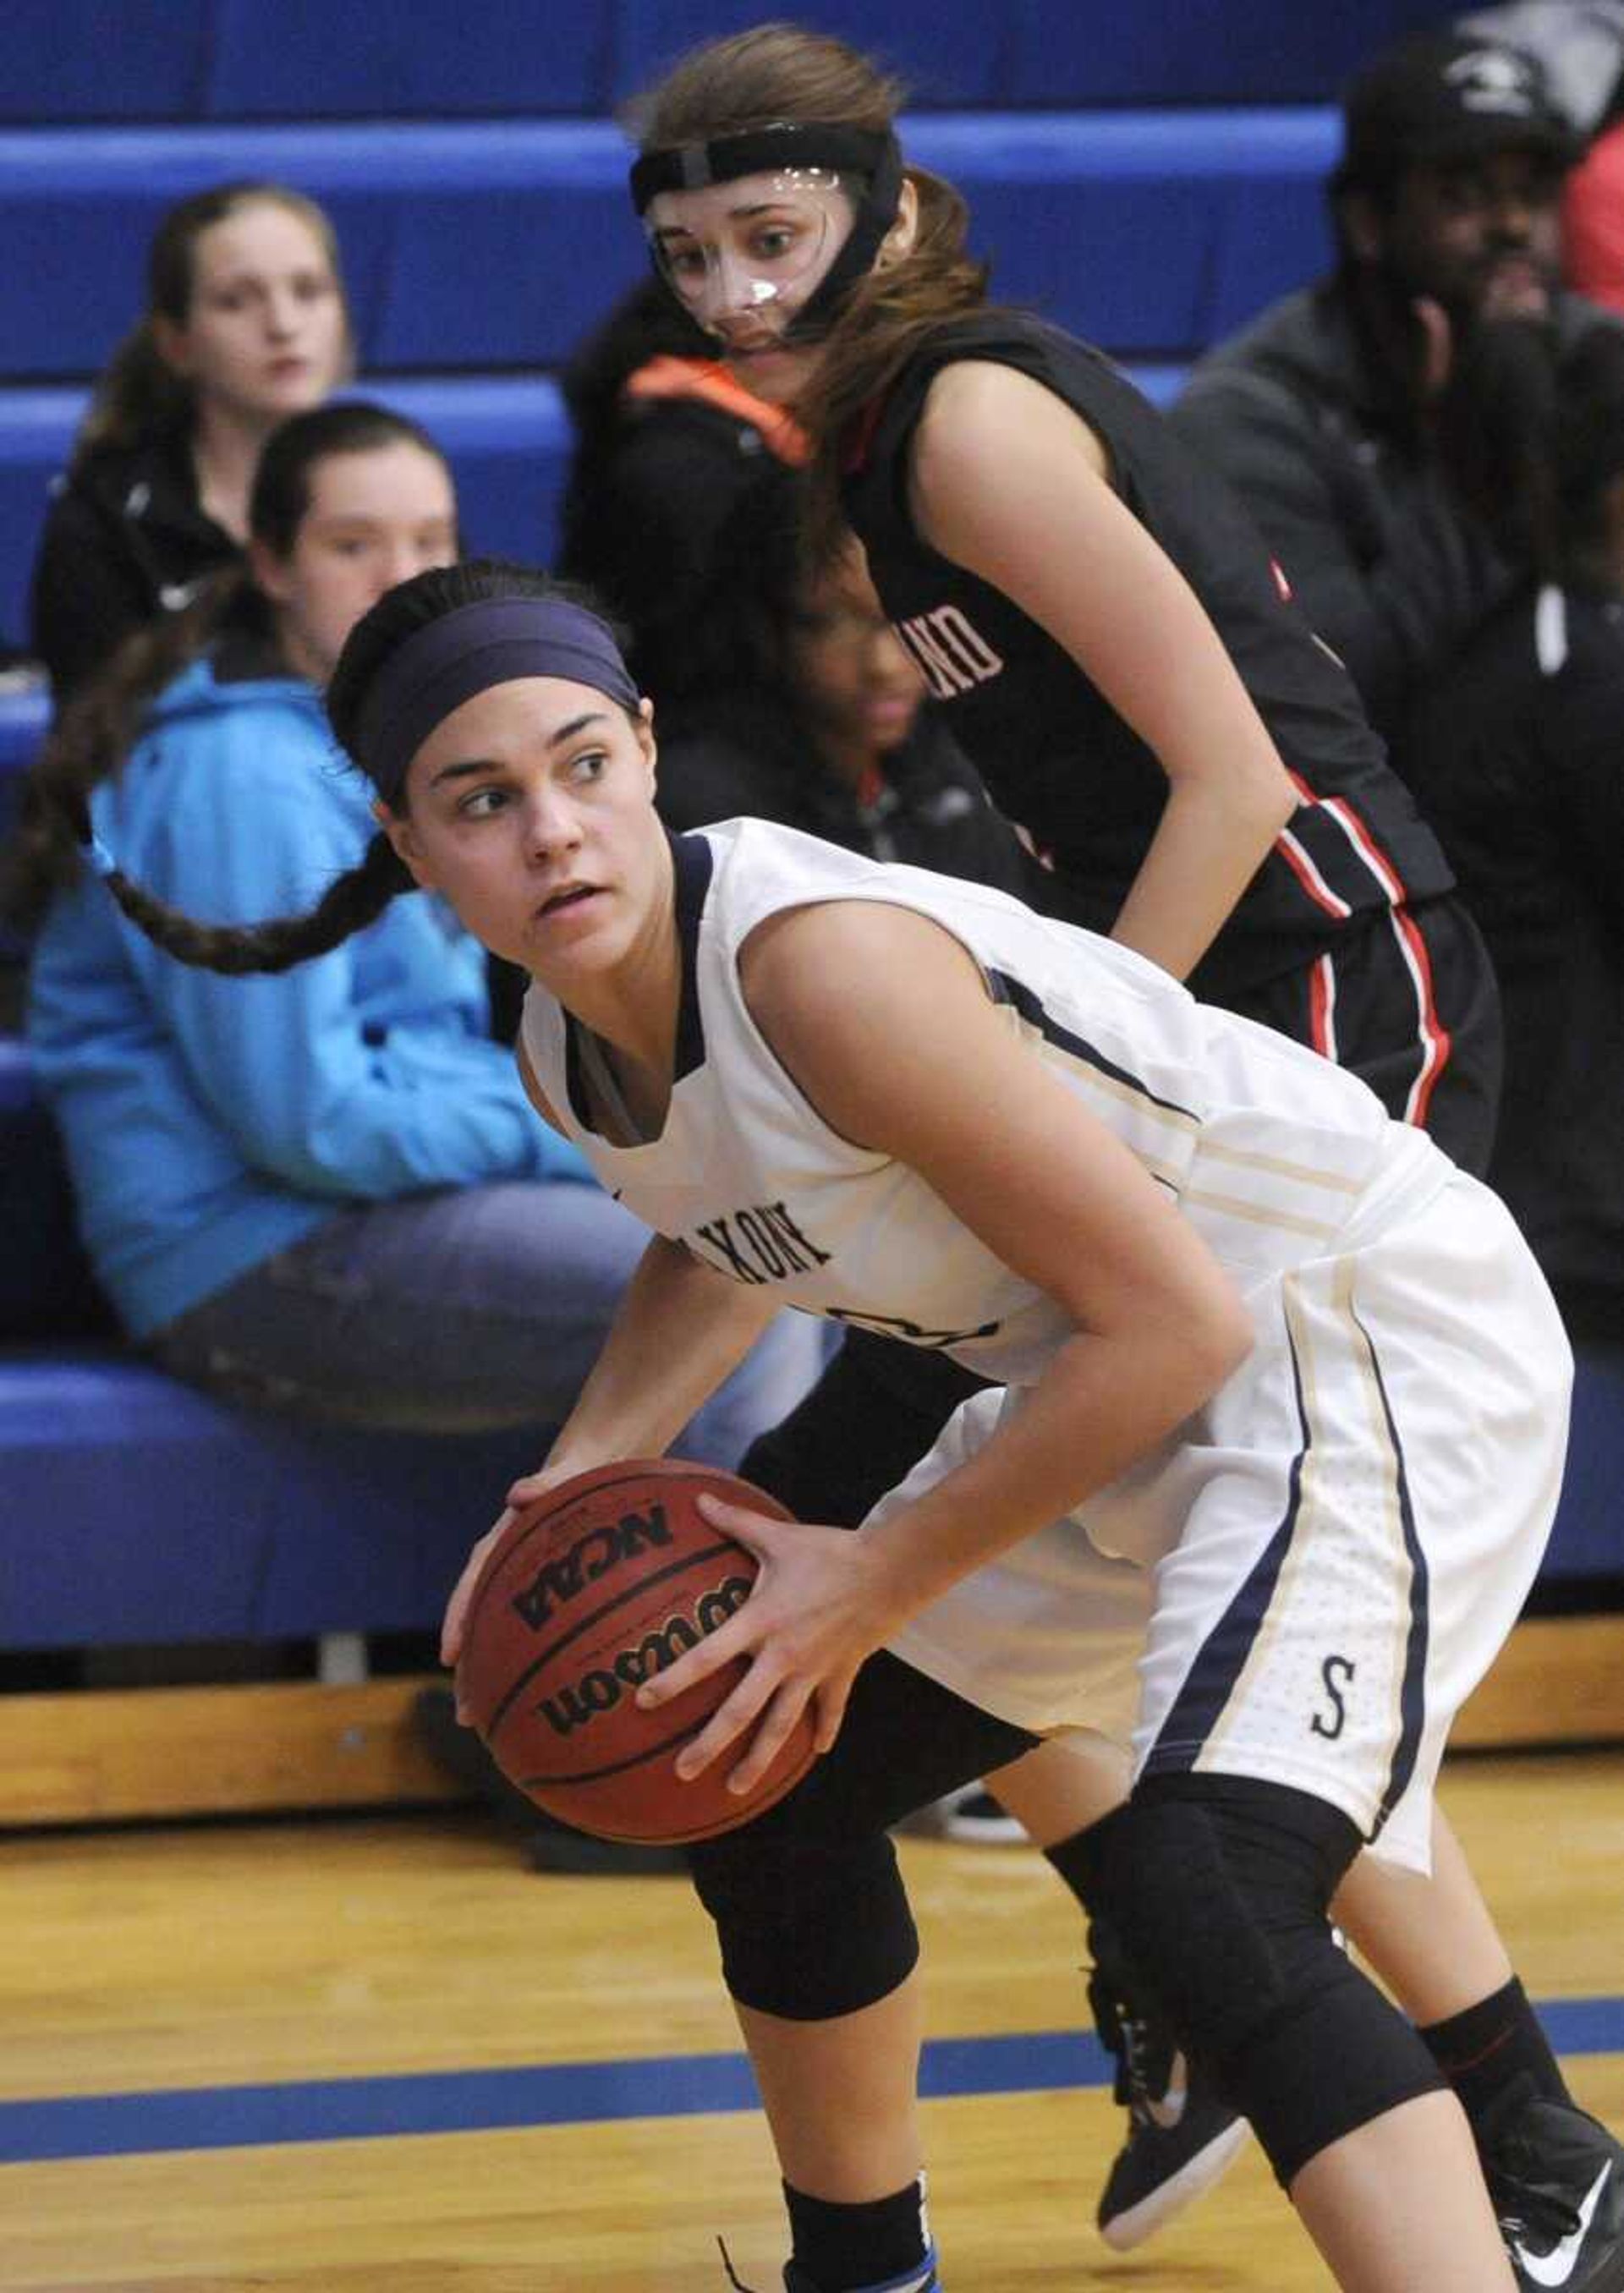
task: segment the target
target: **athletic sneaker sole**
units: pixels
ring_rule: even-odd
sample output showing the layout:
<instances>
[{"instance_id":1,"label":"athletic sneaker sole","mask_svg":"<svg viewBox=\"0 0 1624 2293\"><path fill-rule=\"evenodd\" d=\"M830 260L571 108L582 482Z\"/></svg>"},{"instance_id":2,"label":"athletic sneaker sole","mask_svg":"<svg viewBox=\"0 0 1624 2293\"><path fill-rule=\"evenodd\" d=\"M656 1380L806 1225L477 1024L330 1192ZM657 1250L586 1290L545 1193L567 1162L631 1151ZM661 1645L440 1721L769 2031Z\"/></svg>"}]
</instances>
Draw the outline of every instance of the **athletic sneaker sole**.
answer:
<instances>
[{"instance_id":1,"label":"athletic sneaker sole","mask_svg":"<svg viewBox=\"0 0 1624 2293\"><path fill-rule=\"evenodd\" d=\"M1214 2186L1238 2158L1251 2131L1247 2120L1238 2118L1139 2203L1099 2225L1102 2240L1115 2251L1129 2251L1151 2238L1166 2222Z\"/></svg>"}]
</instances>

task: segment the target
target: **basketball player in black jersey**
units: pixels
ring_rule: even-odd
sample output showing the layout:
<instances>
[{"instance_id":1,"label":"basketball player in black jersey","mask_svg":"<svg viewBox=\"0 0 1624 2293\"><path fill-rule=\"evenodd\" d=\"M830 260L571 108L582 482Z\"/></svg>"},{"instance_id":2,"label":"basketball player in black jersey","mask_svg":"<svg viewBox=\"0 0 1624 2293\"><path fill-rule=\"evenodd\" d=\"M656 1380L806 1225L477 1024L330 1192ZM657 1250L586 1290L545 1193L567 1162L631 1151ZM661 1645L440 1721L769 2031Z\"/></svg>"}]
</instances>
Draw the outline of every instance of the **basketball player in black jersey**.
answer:
<instances>
[{"instance_id":1,"label":"basketball player in black jersey","mask_svg":"<svg viewBox=\"0 0 1624 2293\"><path fill-rule=\"evenodd\" d=\"M632 190L660 273L758 396L792 406L814 441L815 547L849 520L865 547L875 585L960 740L1034 851L1033 903L1112 935L1190 982L1198 994L1294 1035L1360 1074L1395 1116L1429 1128L1459 1163L1481 1171L1492 1140L1500 1047L1492 974L1439 847L1387 766L1342 666L1307 625L1240 503L1178 447L1157 416L1099 354L1037 320L989 306L957 193L900 157L893 129L900 90L841 42L773 24L693 51L641 102ZM1473 2118L1521 2282L1531 2283L1517 2240L1530 2111L1567 2104L1566 2087L1456 1843L1440 1823L1431 1881L1390 1878L1362 1858L1338 1898L1338 1916L1412 2011ZM846 1349L818 1392L744 1467L808 1519L851 1517L896 1475L899 1448L924 1446L962 1389L942 1376L930 1390L874 1341ZM1222 2114L1200 2096L1136 2086L1134 2042L1123 2046L1132 2130L1100 2209L1112 2242L1133 2243L1203 2185L1226 2142ZM1103 1813L1117 1783L1051 1746L995 1780L1079 1899L1085 1898L1084 1829ZM1579 2202L1602 2160L1546 2156L1539 2178ZM1624 2254L1585 2255L1571 2293L1624 2283ZM1107 2030L1133 2018L1110 1984L1108 1938L1100 1937Z\"/></svg>"}]
</instances>

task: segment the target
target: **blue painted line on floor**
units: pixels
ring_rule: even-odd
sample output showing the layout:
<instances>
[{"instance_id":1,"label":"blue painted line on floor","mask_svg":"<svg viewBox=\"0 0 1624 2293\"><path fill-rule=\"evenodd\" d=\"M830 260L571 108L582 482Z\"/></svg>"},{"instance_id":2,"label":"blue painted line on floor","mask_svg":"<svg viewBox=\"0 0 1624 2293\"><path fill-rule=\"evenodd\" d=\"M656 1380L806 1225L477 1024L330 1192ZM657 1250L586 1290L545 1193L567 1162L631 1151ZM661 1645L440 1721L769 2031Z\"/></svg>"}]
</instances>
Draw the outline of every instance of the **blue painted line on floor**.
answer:
<instances>
[{"instance_id":1,"label":"blue painted line on floor","mask_svg":"<svg viewBox=\"0 0 1624 2293\"><path fill-rule=\"evenodd\" d=\"M93 2157L525 2127L740 2111L756 2106L755 2085L743 2054L667 2056L455 2071L32 2099L0 2103L0 2165ZM1060 2031L937 2040L925 2046L921 2089L930 2098L1098 2086L1109 2081L1110 2062L1092 2036ZM1624 1997L1546 2001L1539 2011L1555 2047L1567 2055L1624 2051Z\"/></svg>"}]
</instances>

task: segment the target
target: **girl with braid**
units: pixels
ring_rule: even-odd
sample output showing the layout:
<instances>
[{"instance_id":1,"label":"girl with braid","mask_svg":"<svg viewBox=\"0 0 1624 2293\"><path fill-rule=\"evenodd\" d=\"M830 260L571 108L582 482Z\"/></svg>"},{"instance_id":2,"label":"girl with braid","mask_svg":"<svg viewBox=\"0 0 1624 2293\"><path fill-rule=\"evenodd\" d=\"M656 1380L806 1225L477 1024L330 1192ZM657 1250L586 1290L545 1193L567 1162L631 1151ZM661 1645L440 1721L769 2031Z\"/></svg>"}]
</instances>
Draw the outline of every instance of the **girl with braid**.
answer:
<instances>
[{"instance_id":1,"label":"girl with braid","mask_svg":"<svg viewBox=\"0 0 1624 2293\"><path fill-rule=\"evenodd\" d=\"M349 1427L454 1432L555 1425L567 1412L643 1247L637 1222L597 1187L580 1153L534 1121L505 1047L491 1039L484 952L437 903L387 903L399 876L388 850L330 895L336 948L324 960L236 984L195 968L231 939L162 922L162 902L231 925L300 907L352 863L368 831L367 806L334 750L319 696L353 623L393 583L457 555L457 514L450 471L429 437L391 411L353 402L296 416L270 439L252 490L250 569L150 633L66 713L34 781L11 886L16 908L44 919L32 958L28 1025L32 1054L65 1138L81 1222L96 1271L131 1337L175 1376L239 1400ZM803 1389L814 1365L813 1332L786 1325L693 1429L694 1453L725 1465ZM142 889L136 928L80 862L69 816L84 813Z\"/></svg>"},{"instance_id":2,"label":"girl with braid","mask_svg":"<svg viewBox=\"0 0 1624 2293\"><path fill-rule=\"evenodd\" d=\"M345 644L327 701L400 872L369 858L358 872L369 912L391 882L439 893L486 944L529 973L519 1062L535 1110L654 1231L621 1316L543 1469L508 1493L523 1504L562 1477L626 1454L654 1455L784 1307L892 1331L993 1381L858 1530L708 1507L764 1564L739 1614L638 1692L648 1708L737 1658L744 1671L678 1764L690 1776L721 1760L743 1790L810 1707L822 1758L776 1807L691 1853L777 2147L790 2221L787 2293L931 2293L944 2282L925 2213L915 2088L921 2028L915 1938L887 1831L907 1811L1061 1730L1131 1741L1132 1796L1092 1833L1092 1883L1180 2046L1254 2126L1336 2281L1354 2293L1511 2293L1514 2281L1463 2112L1419 2036L1332 1941L1327 1905L1363 1840L1407 1870L1425 1860L1433 1783L1451 1717L1510 1628L1538 1563L1561 1474L1569 1364L1555 1306L1503 1206L1352 1076L1275 1032L1198 1002L1158 965L986 887L866 858L791 829L745 819L670 838L654 811L654 725L605 624L540 576L479 563L418 577L379 601ZM231 965L331 949L353 919L343 885L304 923L192 945ZM769 1271L728 1244L765 1204L782 1241ZM452 1660L485 1538L451 1597L443 1649ZM123 867L108 879L121 904L175 937Z\"/></svg>"},{"instance_id":3,"label":"girl with braid","mask_svg":"<svg viewBox=\"0 0 1624 2293\"><path fill-rule=\"evenodd\" d=\"M1487 1166L1499 1083L1498 1003L1482 941L1455 894L1446 856L1385 761L1348 677L1302 615L1245 509L1098 352L1035 317L990 304L960 195L899 150L897 85L841 41L777 22L694 49L632 110L640 148L629 183L658 274L750 390L792 412L809 442L815 550L849 523L887 612L995 799L1043 858L1025 896L1150 959L1206 1001L1294 1037L1364 1079L1395 1120L1431 1133L1466 1170ZM1355 1864L1336 1916L1401 1997L1467 2106L1515 2246L1529 2155L1575 2217L1597 2175L1624 2163L1577 2110L1458 1844L1440 1817L1430 1876ZM1098 2208L1108 2241L1132 2246L1207 2184L1234 2153L1240 2131L1130 1992L1125 1961L1092 1897L1090 1827L1123 1789L1111 1765L1049 1751L992 1783L1094 1918L1096 2016L1118 2054L1130 2134ZM944 1400L881 1340L855 1333L795 1418L746 1458L744 1471L807 1519L840 1519L865 1460L878 1495L906 1438L930 1438ZM1599 2264L1624 2285L1624 2242Z\"/></svg>"}]
</instances>

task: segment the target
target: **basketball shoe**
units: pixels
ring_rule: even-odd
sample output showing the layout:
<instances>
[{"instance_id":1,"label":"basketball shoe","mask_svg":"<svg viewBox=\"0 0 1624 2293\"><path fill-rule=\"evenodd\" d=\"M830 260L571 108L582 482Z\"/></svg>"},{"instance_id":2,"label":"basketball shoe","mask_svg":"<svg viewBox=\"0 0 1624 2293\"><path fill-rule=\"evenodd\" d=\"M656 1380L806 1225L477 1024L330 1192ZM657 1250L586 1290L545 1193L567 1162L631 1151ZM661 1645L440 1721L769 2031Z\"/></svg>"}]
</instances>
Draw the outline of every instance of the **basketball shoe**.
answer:
<instances>
[{"instance_id":1,"label":"basketball shoe","mask_svg":"<svg viewBox=\"0 0 1624 2293\"><path fill-rule=\"evenodd\" d=\"M1122 2252L1141 2244L1219 2180L1246 2144L1249 2126L1207 2088L1203 2078L1155 2021L1116 2000L1097 1973L1090 1983L1090 1999L1100 2038L1116 2059L1115 2099L1128 2111L1128 2135L1108 2175L1097 2208L1097 2225L1105 2243Z\"/></svg>"},{"instance_id":2,"label":"basketball shoe","mask_svg":"<svg viewBox=\"0 0 1624 2293\"><path fill-rule=\"evenodd\" d=\"M899 2276L894 2276L865 2289L865 2293L943 2293L936 2249L932 2244L922 2259ZM784 2266L784 2293L820 2293L819 2286L797 2262L792 2260ZM719 2238L724 2268L733 2293L750 2293L734 2270L725 2242Z\"/></svg>"},{"instance_id":3,"label":"basketball shoe","mask_svg":"<svg viewBox=\"0 0 1624 2293\"><path fill-rule=\"evenodd\" d=\"M936 2254L933 2247L922 2262L901 2275L888 2279L870 2288L863 2289L863 2293L941 2293L942 2281L939 2275ZM794 2261L786 2264L784 2275L784 2293L820 2293L819 2286Z\"/></svg>"},{"instance_id":4,"label":"basketball shoe","mask_svg":"<svg viewBox=\"0 0 1624 2293\"><path fill-rule=\"evenodd\" d=\"M1527 2079L1511 2087L1479 2135L1485 2179L1521 2293L1624 2293L1624 2147L1601 2123L1573 2104L1541 2096Z\"/></svg>"}]
</instances>

